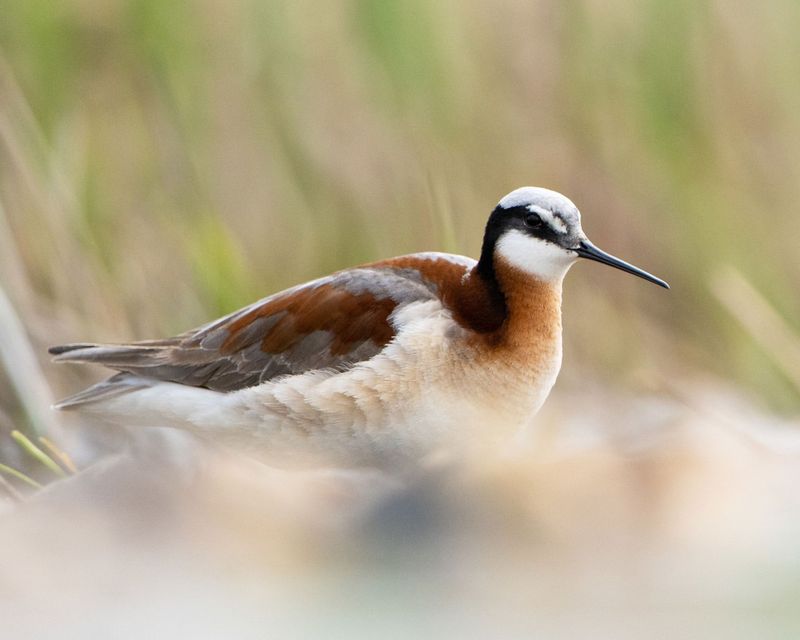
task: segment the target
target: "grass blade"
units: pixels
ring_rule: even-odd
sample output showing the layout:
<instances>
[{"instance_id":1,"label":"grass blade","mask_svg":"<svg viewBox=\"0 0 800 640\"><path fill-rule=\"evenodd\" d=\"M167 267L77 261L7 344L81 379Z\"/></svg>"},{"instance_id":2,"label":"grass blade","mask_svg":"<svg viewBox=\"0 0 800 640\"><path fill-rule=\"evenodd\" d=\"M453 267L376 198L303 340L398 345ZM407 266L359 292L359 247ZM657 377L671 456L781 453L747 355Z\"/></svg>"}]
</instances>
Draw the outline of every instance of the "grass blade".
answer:
<instances>
[{"instance_id":1,"label":"grass blade","mask_svg":"<svg viewBox=\"0 0 800 640\"><path fill-rule=\"evenodd\" d=\"M737 270L728 266L719 271L711 280L711 290L727 310L762 348L800 391L800 340L786 321L752 284Z\"/></svg>"},{"instance_id":2,"label":"grass blade","mask_svg":"<svg viewBox=\"0 0 800 640\"><path fill-rule=\"evenodd\" d=\"M0 286L0 366L4 367L8 374L8 378L14 389L33 427L37 434L56 433L58 428L50 407L52 403L52 395L36 358L35 353L22 324L4 290Z\"/></svg>"},{"instance_id":3,"label":"grass blade","mask_svg":"<svg viewBox=\"0 0 800 640\"><path fill-rule=\"evenodd\" d=\"M12 501L17 502L22 502L22 497L16 489L0 474L0 487L9 497Z\"/></svg>"},{"instance_id":4,"label":"grass blade","mask_svg":"<svg viewBox=\"0 0 800 640\"><path fill-rule=\"evenodd\" d=\"M44 445L54 459L61 463L66 470L73 474L77 473L79 471L71 458L67 453L59 448L50 440L47 437L41 436L38 439L41 444Z\"/></svg>"},{"instance_id":5,"label":"grass blade","mask_svg":"<svg viewBox=\"0 0 800 640\"><path fill-rule=\"evenodd\" d=\"M38 447L33 442L20 432L15 430L11 434L12 438L32 457L41 463L57 475L61 477L65 477L65 472L54 460Z\"/></svg>"},{"instance_id":6,"label":"grass blade","mask_svg":"<svg viewBox=\"0 0 800 640\"><path fill-rule=\"evenodd\" d=\"M28 476L17 470L4 464L0 463L0 472L5 473L22 481L26 483L35 488L39 489L43 488L41 484L37 482Z\"/></svg>"}]
</instances>

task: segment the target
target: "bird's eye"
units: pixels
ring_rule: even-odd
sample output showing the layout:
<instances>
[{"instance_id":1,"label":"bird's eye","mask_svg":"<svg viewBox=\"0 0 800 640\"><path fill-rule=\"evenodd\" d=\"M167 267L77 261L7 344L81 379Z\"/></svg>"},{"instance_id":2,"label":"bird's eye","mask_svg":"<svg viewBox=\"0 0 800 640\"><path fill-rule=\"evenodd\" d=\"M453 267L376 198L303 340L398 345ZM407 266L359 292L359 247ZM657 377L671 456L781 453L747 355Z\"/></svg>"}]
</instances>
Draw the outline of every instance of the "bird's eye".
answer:
<instances>
[{"instance_id":1,"label":"bird's eye","mask_svg":"<svg viewBox=\"0 0 800 640\"><path fill-rule=\"evenodd\" d=\"M524 219L524 223L526 227L532 229L536 229L541 228L543 224L542 220L540 216L534 213L528 213Z\"/></svg>"}]
</instances>

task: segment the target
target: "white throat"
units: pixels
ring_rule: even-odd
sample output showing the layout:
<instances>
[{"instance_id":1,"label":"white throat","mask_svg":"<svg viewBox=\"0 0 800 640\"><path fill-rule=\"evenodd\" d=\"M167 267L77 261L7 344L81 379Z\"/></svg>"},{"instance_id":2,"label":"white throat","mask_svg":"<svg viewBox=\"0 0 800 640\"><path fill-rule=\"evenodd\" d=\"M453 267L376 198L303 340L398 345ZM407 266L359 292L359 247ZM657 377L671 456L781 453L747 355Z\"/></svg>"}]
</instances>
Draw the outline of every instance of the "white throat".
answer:
<instances>
[{"instance_id":1,"label":"white throat","mask_svg":"<svg viewBox=\"0 0 800 640\"><path fill-rule=\"evenodd\" d=\"M502 257L508 264L517 268L544 281L561 281L578 256L554 244L528 235L518 230L510 230L503 234L497 242L495 249L497 255Z\"/></svg>"}]
</instances>

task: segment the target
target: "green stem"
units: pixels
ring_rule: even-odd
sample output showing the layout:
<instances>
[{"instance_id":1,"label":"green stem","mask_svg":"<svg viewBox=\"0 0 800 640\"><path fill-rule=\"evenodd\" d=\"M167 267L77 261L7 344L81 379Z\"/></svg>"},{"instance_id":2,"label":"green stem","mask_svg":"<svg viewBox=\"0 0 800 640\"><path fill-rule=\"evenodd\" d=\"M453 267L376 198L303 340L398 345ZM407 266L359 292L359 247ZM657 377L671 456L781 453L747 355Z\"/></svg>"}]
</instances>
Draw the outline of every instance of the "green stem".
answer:
<instances>
[{"instance_id":1,"label":"green stem","mask_svg":"<svg viewBox=\"0 0 800 640\"><path fill-rule=\"evenodd\" d=\"M29 439L19 431L15 430L11 434L12 437L26 452L60 477L65 477L65 473L61 467L54 460L38 447Z\"/></svg>"},{"instance_id":2,"label":"green stem","mask_svg":"<svg viewBox=\"0 0 800 640\"><path fill-rule=\"evenodd\" d=\"M0 471L8 474L36 488L41 489L42 485L26 475L9 466L0 463Z\"/></svg>"}]
</instances>

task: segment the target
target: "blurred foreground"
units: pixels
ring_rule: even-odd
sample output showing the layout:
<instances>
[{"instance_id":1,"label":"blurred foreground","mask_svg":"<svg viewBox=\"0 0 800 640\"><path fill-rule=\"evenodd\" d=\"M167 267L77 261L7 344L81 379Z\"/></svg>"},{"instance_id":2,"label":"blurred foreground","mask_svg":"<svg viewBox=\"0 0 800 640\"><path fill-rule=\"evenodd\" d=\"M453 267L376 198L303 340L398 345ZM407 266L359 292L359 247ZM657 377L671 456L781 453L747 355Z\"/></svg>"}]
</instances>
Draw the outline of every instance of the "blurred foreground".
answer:
<instances>
[{"instance_id":1,"label":"blurred foreground","mask_svg":"<svg viewBox=\"0 0 800 640\"><path fill-rule=\"evenodd\" d=\"M800 441L796 425L773 420L706 381L676 388L672 398L613 396L594 387L550 403L528 442L506 453L468 461L431 460L418 474L391 478L372 472L282 472L229 452L211 451L154 430L129 453L109 457L75 477L57 482L19 506L6 503L0 531L0 618L15 638L139 638L144 637L243 638L418 637L677 638L797 637L800 632L800 553Z\"/></svg>"}]
</instances>

